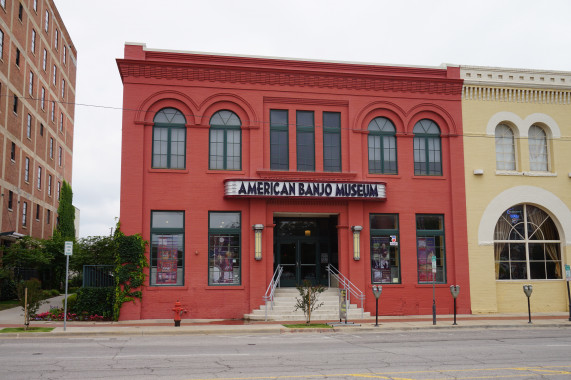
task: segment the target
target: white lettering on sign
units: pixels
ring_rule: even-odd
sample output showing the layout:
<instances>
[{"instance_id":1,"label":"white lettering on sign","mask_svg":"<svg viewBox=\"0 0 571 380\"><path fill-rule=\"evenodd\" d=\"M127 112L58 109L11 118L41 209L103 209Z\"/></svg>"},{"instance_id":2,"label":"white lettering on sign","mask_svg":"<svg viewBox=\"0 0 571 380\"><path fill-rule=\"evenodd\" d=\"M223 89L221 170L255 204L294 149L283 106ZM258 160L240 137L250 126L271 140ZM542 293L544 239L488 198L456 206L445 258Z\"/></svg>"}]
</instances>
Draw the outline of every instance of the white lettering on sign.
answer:
<instances>
[{"instance_id":1,"label":"white lettering on sign","mask_svg":"<svg viewBox=\"0 0 571 380\"><path fill-rule=\"evenodd\" d=\"M331 182L304 182L282 181L232 180L225 181L225 195L231 197L300 197L323 198L344 198L378 200L386 200L386 189L384 183L357 182L345 182L341 183Z\"/></svg>"}]
</instances>

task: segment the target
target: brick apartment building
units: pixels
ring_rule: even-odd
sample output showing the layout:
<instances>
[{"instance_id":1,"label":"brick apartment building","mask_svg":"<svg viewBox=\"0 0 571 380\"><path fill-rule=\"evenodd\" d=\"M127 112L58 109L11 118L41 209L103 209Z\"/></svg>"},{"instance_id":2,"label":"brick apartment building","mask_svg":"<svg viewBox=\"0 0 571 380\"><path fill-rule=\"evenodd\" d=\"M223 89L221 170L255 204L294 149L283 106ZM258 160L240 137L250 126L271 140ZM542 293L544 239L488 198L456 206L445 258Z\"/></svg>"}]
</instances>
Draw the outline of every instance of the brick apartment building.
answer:
<instances>
[{"instance_id":1,"label":"brick apartment building","mask_svg":"<svg viewBox=\"0 0 571 380\"><path fill-rule=\"evenodd\" d=\"M0 232L0 245L7 245L18 236L27 235L37 238L49 238L52 234L57 218L58 201L61 185L64 180L71 183L76 71L76 50L61 18L52 0L0 0Z\"/></svg>"}]
</instances>

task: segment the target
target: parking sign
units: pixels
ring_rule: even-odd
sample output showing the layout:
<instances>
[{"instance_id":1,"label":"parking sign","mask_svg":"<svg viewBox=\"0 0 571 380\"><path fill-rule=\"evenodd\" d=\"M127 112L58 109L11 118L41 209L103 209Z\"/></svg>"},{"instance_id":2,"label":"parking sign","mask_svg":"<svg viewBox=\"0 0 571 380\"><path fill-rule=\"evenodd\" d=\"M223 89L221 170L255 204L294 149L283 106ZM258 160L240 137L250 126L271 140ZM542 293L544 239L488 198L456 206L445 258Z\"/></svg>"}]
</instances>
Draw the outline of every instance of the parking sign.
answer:
<instances>
[{"instance_id":1,"label":"parking sign","mask_svg":"<svg viewBox=\"0 0 571 380\"><path fill-rule=\"evenodd\" d=\"M71 241L66 241L65 243L64 254L67 256L71 256L73 252L73 242Z\"/></svg>"}]
</instances>

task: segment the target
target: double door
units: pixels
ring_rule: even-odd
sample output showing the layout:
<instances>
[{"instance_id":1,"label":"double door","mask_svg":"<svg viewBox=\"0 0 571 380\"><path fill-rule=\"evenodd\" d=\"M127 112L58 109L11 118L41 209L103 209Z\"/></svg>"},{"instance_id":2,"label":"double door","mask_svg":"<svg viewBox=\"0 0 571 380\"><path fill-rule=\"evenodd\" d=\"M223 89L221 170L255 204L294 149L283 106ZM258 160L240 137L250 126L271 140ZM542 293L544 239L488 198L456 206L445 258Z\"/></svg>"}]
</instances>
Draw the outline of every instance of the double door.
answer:
<instances>
[{"instance_id":1,"label":"double door","mask_svg":"<svg viewBox=\"0 0 571 380\"><path fill-rule=\"evenodd\" d=\"M318 240L314 238L289 238L287 239L281 239L277 246L277 264L283 266L283 272L281 278L281 286L289 287L302 285L305 280L309 281L314 285L319 283L321 278L320 257L320 244Z\"/></svg>"}]
</instances>

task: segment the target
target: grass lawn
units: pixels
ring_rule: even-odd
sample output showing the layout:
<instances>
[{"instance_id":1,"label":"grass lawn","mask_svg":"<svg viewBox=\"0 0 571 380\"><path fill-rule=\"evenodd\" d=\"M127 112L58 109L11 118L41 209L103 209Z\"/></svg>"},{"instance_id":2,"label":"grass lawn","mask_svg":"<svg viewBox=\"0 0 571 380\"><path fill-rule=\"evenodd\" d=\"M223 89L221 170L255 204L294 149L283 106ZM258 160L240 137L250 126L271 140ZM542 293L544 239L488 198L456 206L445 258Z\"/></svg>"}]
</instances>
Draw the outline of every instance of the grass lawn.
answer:
<instances>
[{"instance_id":1,"label":"grass lawn","mask_svg":"<svg viewBox=\"0 0 571 380\"><path fill-rule=\"evenodd\" d=\"M0 330L0 333L16 333L37 332L49 332L53 330L53 328L41 327L30 327L26 330L22 327L20 328L5 328Z\"/></svg>"},{"instance_id":2,"label":"grass lawn","mask_svg":"<svg viewBox=\"0 0 571 380\"><path fill-rule=\"evenodd\" d=\"M9 300L5 301L0 301L0 310L4 310L12 308L19 306L19 301L15 300Z\"/></svg>"},{"instance_id":3,"label":"grass lawn","mask_svg":"<svg viewBox=\"0 0 571 380\"><path fill-rule=\"evenodd\" d=\"M332 328L332 326L325 324L317 324L319 323L313 324L308 324L305 323L301 324L284 324L283 326L287 327L288 328Z\"/></svg>"}]
</instances>

